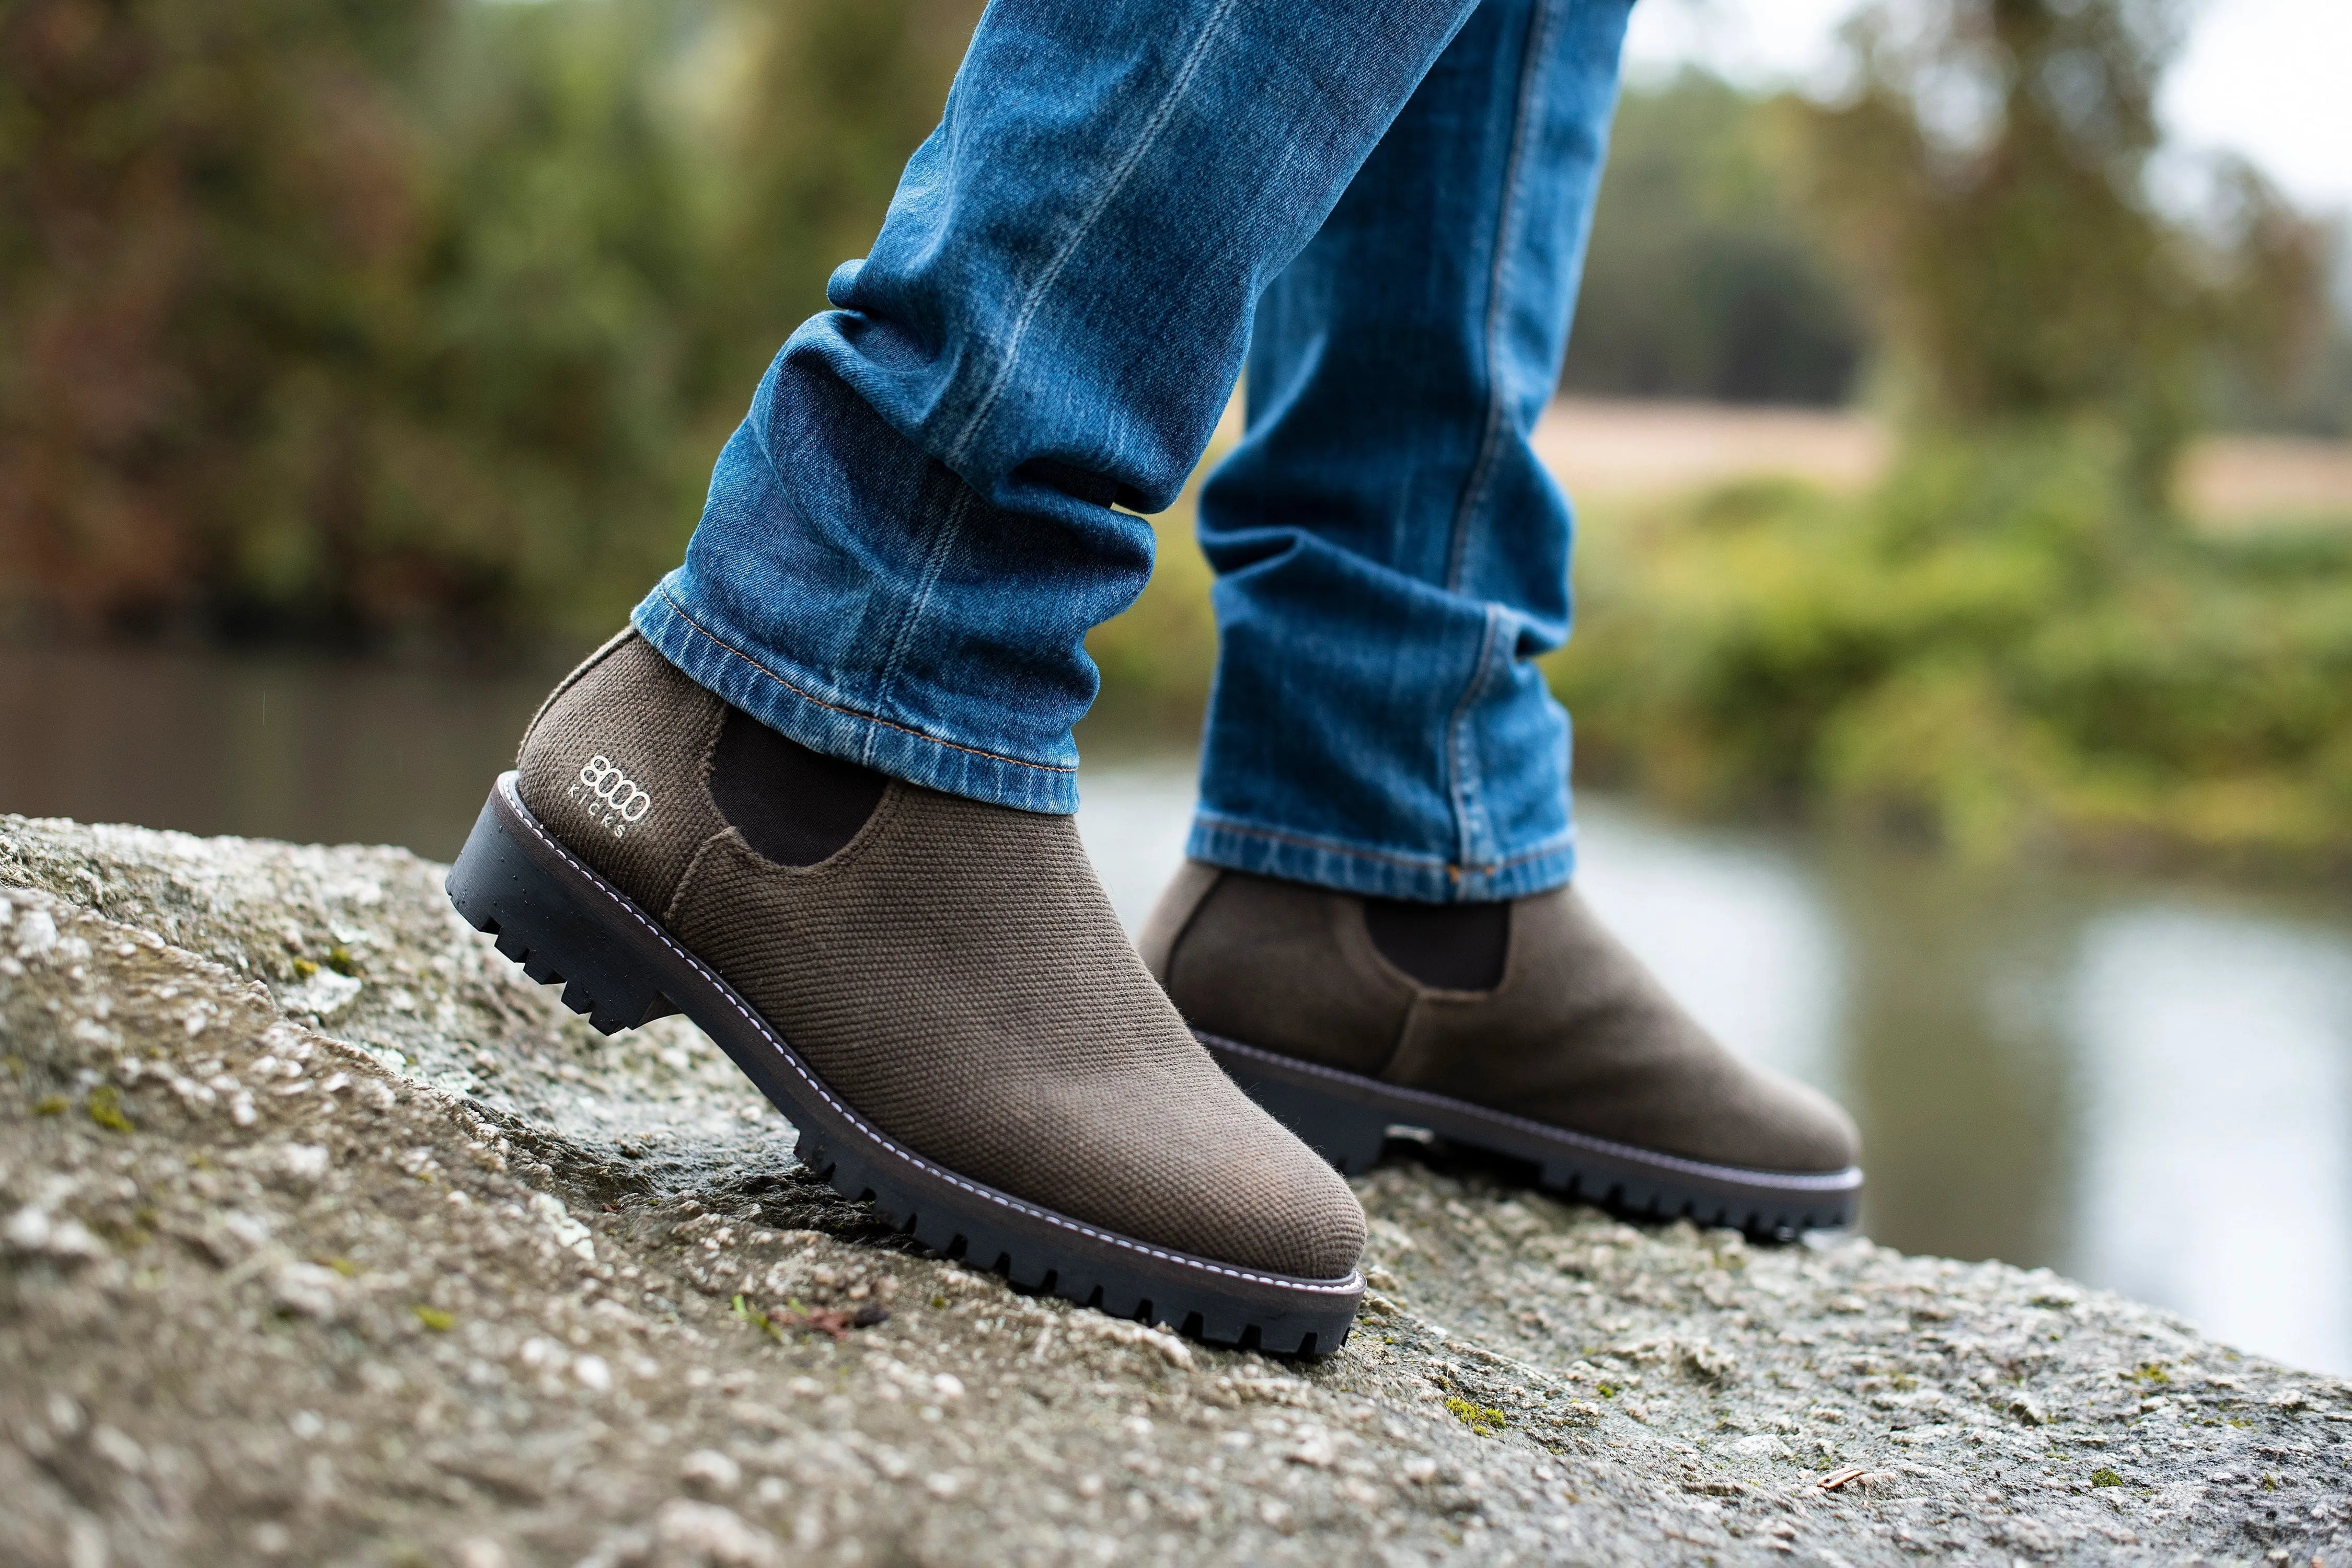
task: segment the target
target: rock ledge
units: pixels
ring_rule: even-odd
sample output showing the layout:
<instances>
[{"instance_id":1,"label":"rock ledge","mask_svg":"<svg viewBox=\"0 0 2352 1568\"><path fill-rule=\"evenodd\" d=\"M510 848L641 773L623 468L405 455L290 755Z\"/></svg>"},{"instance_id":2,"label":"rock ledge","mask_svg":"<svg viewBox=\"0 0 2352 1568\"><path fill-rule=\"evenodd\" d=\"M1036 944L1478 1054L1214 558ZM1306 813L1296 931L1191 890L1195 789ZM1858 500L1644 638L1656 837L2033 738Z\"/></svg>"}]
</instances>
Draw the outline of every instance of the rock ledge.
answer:
<instances>
[{"instance_id":1,"label":"rock ledge","mask_svg":"<svg viewBox=\"0 0 2352 1568\"><path fill-rule=\"evenodd\" d=\"M677 1019L608 1042L511 971L441 900L442 868L392 849L313 847L0 818L0 1562L63 1567L257 1562L399 1565L1189 1563L2116 1561L2352 1562L2352 1389L2214 1345L2172 1317L2047 1275L1899 1255L1860 1240L1766 1248L1684 1225L1647 1231L1501 1186L1486 1172L1398 1162L1358 1184L1372 1221L1367 1310L1342 1352L1307 1365L1209 1350L908 1253L793 1166L791 1130Z\"/></svg>"}]
</instances>

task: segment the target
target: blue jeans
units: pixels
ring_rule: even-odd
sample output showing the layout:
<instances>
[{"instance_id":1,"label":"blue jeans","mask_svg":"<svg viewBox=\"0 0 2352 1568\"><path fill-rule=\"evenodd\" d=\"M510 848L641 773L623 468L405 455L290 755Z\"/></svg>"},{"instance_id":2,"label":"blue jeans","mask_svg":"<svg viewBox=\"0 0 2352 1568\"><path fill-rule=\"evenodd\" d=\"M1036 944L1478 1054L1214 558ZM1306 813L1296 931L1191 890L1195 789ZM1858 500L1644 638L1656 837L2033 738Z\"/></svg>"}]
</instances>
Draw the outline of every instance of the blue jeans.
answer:
<instances>
[{"instance_id":1,"label":"blue jeans","mask_svg":"<svg viewBox=\"0 0 2352 1568\"><path fill-rule=\"evenodd\" d=\"M801 742L928 786L1042 813L1076 808L1074 725L1096 694L1085 633L1133 602L1152 564L1148 512L1170 505L1202 452L1247 354L1250 431L1203 495L1202 539L1216 569L1221 645L1192 852L1219 864L1375 894L1432 900L1511 898L1562 883L1573 870L1566 721L1531 660L1567 635L1570 511L1527 439L1556 381L1615 91L1626 0L992 0L950 94L942 123L911 159L870 256L835 271L830 303L784 344L720 458L688 558L637 606L634 624L688 675Z\"/></svg>"}]
</instances>

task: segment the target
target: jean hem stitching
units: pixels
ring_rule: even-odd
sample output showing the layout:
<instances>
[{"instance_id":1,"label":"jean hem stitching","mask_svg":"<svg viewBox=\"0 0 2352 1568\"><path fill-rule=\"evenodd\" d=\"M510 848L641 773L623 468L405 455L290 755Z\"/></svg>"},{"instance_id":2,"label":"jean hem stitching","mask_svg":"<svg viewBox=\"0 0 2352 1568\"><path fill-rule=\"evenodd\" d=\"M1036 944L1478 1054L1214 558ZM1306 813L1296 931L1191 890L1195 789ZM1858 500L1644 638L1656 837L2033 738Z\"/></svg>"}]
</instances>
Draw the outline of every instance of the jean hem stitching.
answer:
<instances>
[{"instance_id":1,"label":"jean hem stitching","mask_svg":"<svg viewBox=\"0 0 2352 1568\"><path fill-rule=\"evenodd\" d=\"M1409 870L1434 872L1443 875L1495 875L1542 858L1573 850L1574 833L1565 834L1551 842L1499 860L1459 867L1435 857L1418 858L1286 830L1243 824L1213 813L1202 812L1196 815L1196 826L1213 832L1273 842L1351 858L1384 864Z\"/></svg>"},{"instance_id":2,"label":"jean hem stitching","mask_svg":"<svg viewBox=\"0 0 2352 1568\"><path fill-rule=\"evenodd\" d=\"M1076 767L1036 763L1005 755L955 742L817 697L788 679L774 672L702 626L677 599L665 583L656 590L670 610L693 631L723 652L741 661L751 668L809 703L841 715L902 733L936 745L997 763L1059 774L1076 774Z\"/></svg>"}]
</instances>

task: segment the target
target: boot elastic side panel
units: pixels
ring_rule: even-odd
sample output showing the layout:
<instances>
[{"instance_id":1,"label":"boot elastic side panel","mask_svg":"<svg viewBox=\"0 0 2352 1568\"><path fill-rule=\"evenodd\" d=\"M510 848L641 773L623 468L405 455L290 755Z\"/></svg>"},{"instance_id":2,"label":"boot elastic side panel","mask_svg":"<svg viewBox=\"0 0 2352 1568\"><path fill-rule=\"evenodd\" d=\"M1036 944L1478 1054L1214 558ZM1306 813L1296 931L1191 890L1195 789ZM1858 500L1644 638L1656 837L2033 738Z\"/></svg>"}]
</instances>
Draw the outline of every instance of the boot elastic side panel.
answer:
<instances>
[{"instance_id":1,"label":"boot elastic side panel","mask_svg":"<svg viewBox=\"0 0 2352 1568\"><path fill-rule=\"evenodd\" d=\"M1201 901L1164 966L1163 984L1189 1024L1198 1030L1367 1076L1379 1076L1391 1061L1418 989L1377 956L1353 895L1227 870Z\"/></svg>"}]
</instances>

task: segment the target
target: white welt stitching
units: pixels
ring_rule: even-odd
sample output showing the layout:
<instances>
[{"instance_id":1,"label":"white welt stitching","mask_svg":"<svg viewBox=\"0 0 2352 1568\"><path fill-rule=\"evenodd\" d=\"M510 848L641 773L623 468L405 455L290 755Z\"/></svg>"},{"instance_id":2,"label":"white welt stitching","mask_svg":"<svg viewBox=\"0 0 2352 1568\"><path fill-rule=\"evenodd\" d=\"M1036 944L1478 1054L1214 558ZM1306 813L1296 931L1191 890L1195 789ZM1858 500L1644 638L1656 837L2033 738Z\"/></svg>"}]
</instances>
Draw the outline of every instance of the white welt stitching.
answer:
<instances>
[{"instance_id":1,"label":"white welt stitching","mask_svg":"<svg viewBox=\"0 0 2352 1568\"><path fill-rule=\"evenodd\" d=\"M1090 1227L1053 1212L1015 1200L923 1159L878 1131L836 1098L754 1010L722 979L635 906L545 831L520 801L514 786L515 773L502 774L497 787L531 833L627 915L635 920L711 984L771 1044L816 1095L860 1131L899 1158L974 1196L1084 1237L1162 1261L1212 1272L1246 1282L1337 1296L1360 1292L1363 1282L1354 1270L1339 1281L1325 1282L1264 1275L1148 1246L1121 1236Z\"/></svg>"},{"instance_id":2,"label":"white welt stitching","mask_svg":"<svg viewBox=\"0 0 2352 1568\"><path fill-rule=\"evenodd\" d=\"M1859 1168L1816 1175L1786 1174L1711 1164L1625 1145L1430 1092L1381 1082L1196 1030L1213 1049L1248 1057L1284 1068L1514 1127L1611 1156L1721 1180L1802 1191L1836 1192L1858 1187L1862 1180Z\"/></svg>"}]
</instances>

